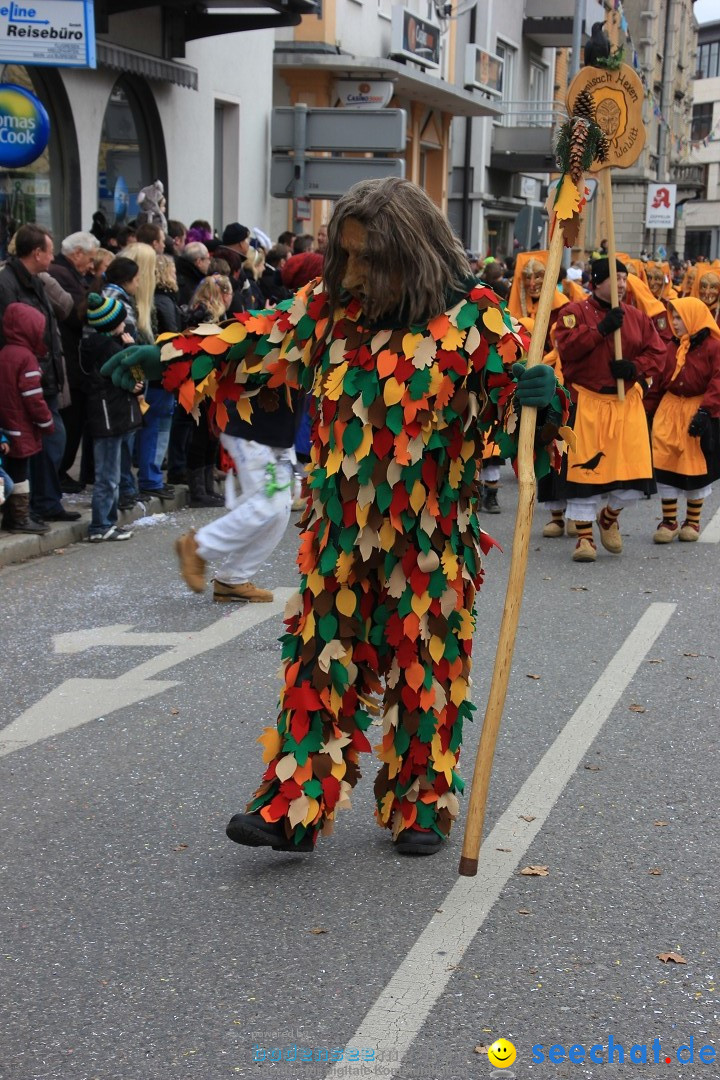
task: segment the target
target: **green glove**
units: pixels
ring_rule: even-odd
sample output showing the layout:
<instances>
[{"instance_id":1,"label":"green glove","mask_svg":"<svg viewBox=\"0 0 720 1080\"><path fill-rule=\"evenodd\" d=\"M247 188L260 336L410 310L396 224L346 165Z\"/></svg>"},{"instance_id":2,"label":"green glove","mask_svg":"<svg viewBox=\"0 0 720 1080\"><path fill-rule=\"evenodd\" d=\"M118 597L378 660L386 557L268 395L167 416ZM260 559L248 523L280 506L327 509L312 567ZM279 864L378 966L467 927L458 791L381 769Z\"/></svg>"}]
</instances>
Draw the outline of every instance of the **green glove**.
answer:
<instances>
[{"instance_id":1,"label":"green glove","mask_svg":"<svg viewBox=\"0 0 720 1080\"><path fill-rule=\"evenodd\" d=\"M557 381L553 370L550 366L543 364L538 364L529 369L519 362L512 365L512 375L517 381L515 400L520 406L531 406L542 409L550 403L556 391Z\"/></svg>"},{"instance_id":2,"label":"green glove","mask_svg":"<svg viewBox=\"0 0 720 1080\"><path fill-rule=\"evenodd\" d=\"M136 383L145 379L152 380L157 380L161 378L160 347L152 345L133 345L113 355L101 368L101 375L111 379L114 385L131 392L133 391Z\"/></svg>"}]
</instances>

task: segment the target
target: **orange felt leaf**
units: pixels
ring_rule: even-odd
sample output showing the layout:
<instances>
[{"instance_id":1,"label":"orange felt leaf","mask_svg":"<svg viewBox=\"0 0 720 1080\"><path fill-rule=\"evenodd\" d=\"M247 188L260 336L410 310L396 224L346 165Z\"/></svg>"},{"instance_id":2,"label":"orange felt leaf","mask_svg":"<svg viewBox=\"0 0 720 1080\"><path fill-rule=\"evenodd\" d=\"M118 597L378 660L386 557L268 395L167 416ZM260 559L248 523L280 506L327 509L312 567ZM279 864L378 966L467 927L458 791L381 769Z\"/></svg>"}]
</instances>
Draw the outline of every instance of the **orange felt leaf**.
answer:
<instances>
[{"instance_id":1,"label":"orange felt leaf","mask_svg":"<svg viewBox=\"0 0 720 1080\"><path fill-rule=\"evenodd\" d=\"M450 326L450 322L447 315L444 313L430 320L428 324L428 329L431 335L436 341L442 339L447 332Z\"/></svg>"},{"instance_id":2,"label":"orange felt leaf","mask_svg":"<svg viewBox=\"0 0 720 1080\"><path fill-rule=\"evenodd\" d=\"M223 401L219 400L216 405L215 419L219 428L224 431L227 426L229 419L228 411Z\"/></svg>"},{"instance_id":3,"label":"orange felt leaf","mask_svg":"<svg viewBox=\"0 0 720 1080\"><path fill-rule=\"evenodd\" d=\"M380 378L386 378L393 373L397 365L398 359L398 355L388 350L384 350L379 353L376 361L377 371Z\"/></svg>"},{"instance_id":4,"label":"orange felt leaf","mask_svg":"<svg viewBox=\"0 0 720 1080\"><path fill-rule=\"evenodd\" d=\"M220 355L228 350L228 343L222 339L219 335L212 336L208 335L202 339L202 351L212 355Z\"/></svg>"},{"instance_id":5,"label":"orange felt leaf","mask_svg":"<svg viewBox=\"0 0 720 1080\"><path fill-rule=\"evenodd\" d=\"M178 397L179 404L184 408L187 413L190 413L194 405L195 391L195 387L192 379L187 379L182 385L179 392Z\"/></svg>"},{"instance_id":6,"label":"orange felt leaf","mask_svg":"<svg viewBox=\"0 0 720 1080\"><path fill-rule=\"evenodd\" d=\"M424 676L424 668L419 662L415 661L406 669L405 676L407 683L413 690L418 691L423 682Z\"/></svg>"},{"instance_id":7,"label":"orange felt leaf","mask_svg":"<svg viewBox=\"0 0 720 1080\"><path fill-rule=\"evenodd\" d=\"M435 405L436 409L442 409L447 405L453 396L455 391L455 387L451 379L447 376L445 376L435 398Z\"/></svg>"}]
</instances>

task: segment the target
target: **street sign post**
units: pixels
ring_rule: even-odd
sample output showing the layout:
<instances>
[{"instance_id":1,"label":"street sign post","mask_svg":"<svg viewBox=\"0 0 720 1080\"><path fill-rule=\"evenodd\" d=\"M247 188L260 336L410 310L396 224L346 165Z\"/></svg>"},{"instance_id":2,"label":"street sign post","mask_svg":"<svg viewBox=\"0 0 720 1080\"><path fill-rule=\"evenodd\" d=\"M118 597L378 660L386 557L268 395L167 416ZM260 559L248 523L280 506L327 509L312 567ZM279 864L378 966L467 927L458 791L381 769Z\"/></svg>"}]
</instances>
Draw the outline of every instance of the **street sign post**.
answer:
<instances>
[{"instance_id":1,"label":"street sign post","mask_svg":"<svg viewBox=\"0 0 720 1080\"><path fill-rule=\"evenodd\" d=\"M341 197L352 185L362 180L383 178L392 176L405 177L405 161L399 158L306 158L304 164L304 188L301 195L295 189L297 160L289 155L277 155L272 156L270 179L270 191L272 196L281 198L334 199Z\"/></svg>"},{"instance_id":2,"label":"street sign post","mask_svg":"<svg viewBox=\"0 0 720 1080\"><path fill-rule=\"evenodd\" d=\"M406 146L407 119L405 111L400 109L377 109L347 110L340 108L309 108L303 103L293 106L273 109L271 125L271 194L275 197L293 198L295 207L294 226L296 231L303 231L302 219L298 210L301 200L339 198L355 183L363 180L405 175L405 163L403 158L369 157L313 157L311 153L379 153L402 152Z\"/></svg>"},{"instance_id":3,"label":"street sign post","mask_svg":"<svg viewBox=\"0 0 720 1080\"><path fill-rule=\"evenodd\" d=\"M385 153L403 151L406 145L406 112L402 109L368 109L348 111L338 108L307 108L306 113L305 151L343 151L347 152L370 151ZM290 151L295 149L295 109L291 107L273 108L271 126L271 143L273 151Z\"/></svg>"}]
</instances>

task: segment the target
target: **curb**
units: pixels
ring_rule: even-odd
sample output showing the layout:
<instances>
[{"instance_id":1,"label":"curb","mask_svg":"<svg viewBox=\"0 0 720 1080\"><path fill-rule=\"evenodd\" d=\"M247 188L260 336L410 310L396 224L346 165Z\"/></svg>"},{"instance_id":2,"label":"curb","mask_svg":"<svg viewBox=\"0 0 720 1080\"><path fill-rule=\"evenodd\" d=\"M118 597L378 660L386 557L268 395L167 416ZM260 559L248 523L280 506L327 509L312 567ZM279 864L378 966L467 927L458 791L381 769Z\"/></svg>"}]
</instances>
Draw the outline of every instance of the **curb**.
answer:
<instances>
[{"instance_id":1,"label":"curb","mask_svg":"<svg viewBox=\"0 0 720 1080\"><path fill-rule=\"evenodd\" d=\"M52 553L57 550L87 540L87 530L91 517L89 509L82 509L79 521L50 523L50 531L42 535L26 534L11 534L0 531L0 568L24 562L28 560ZM189 492L187 487L178 484L173 500L163 500L152 498L128 511L120 511L118 518L119 524L125 524L156 513L165 513L183 508L189 504Z\"/></svg>"}]
</instances>

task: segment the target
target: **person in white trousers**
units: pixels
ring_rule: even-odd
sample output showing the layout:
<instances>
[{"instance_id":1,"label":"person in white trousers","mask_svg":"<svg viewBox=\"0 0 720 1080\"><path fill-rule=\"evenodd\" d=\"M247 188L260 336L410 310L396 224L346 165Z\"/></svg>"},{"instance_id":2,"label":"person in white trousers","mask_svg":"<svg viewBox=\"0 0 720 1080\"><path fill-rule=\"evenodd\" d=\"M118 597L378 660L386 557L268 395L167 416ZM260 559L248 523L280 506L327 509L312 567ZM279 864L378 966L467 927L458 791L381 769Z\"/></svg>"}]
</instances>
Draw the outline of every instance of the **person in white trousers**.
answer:
<instances>
[{"instance_id":1,"label":"person in white trousers","mask_svg":"<svg viewBox=\"0 0 720 1080\"><path fill-rule=\"evenodd\" d=\"M252 579L280 542L290 517L296 456L293 444L295 432L294 414L284 400L274 412L256 411L251 425L240 419L236 409L230 408L230 420L221 438L222 445L233 461L242 490L240 497L236 499L231 481L226 496L227 513L196 531L191 530L179 538L175 545L180 564L181 576L192 591L200 593L204 590L206 565L211 562L217 564L213 584L213 601L218 602L272 602L273 593L254 584Z\"/></svg>"}]
</instances>

